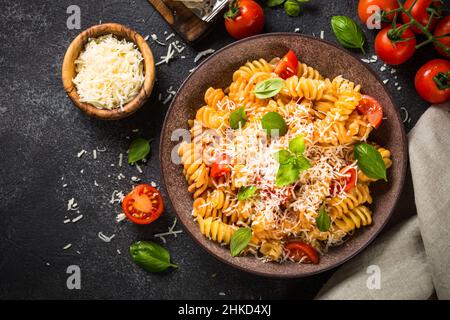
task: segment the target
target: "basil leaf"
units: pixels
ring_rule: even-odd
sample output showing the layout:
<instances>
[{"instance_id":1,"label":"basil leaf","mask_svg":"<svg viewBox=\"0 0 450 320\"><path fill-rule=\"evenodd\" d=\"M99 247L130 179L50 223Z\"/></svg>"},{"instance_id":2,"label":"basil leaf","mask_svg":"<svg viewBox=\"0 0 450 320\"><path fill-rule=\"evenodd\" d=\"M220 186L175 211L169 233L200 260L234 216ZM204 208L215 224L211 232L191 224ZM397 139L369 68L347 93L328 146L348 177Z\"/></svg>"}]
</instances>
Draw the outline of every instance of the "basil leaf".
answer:
<instances>
[{"instance_id":1,"label":"basil leaf","mask_svg":"<svg viewBox=\"0 0 450 320\"><path fill-rule=\"evenodd\" d=\"M299 167L294 163L289 162L291 163L284 164L280 164L280 165L277 172L276 179L276 184L279 188L280 187L286 186L293 183L297 181L299 177L300 171Z\"/></svg>"},{"instance_id":2,"label":"basil leaf","mask_svg":"<svg viewBox=\"0 0 450 320\"><path fill-rule=\"evenodd\" d=\"M264 99L269 98L274 96L280 92L284 85L284 81L282 79L278 78L273 78L261 82L256 85L254 92L255 96L260 99Z\"/></svg>"},{"instance_id":3,"label":"basil leaf","mask_svg":"<svg viewBox=\"0 0 450 320\"><path fill-rule=\"evenodd\" d=\"M292 159L293 158L290 152L286 150L280 150L274 154L275 159L281 164L285 164L289 163Z\"/></svg>"},{"instance_id":4,"label":"basil leaf","mask_svg":"<svg viewBox=\"0 0 450 320\"><path fill-rule=\"evenodd\" d=\"M288 128L284 119L279 113L275 112L267 112L262 118L262 127L266 130L268 135L270 136L272 132L270 131L274 130L278 130L279 137L280 136L282 136L286 134L288 130Z\"/></svg>"},{"instance_id":5,"label":"basil leaf","mask_svg":"<svg viewBox=\"0 0 450 320\"><path fill-rule=\"evenodd\" d=\"M160 272L167 269L168 267L172 267L176 268L178 267L170 262L170 255L168 251L164 248L153 242L140 241L133 244L129 247L129 252L134 262L141 267L146 270L150 272Z\"/></svg>"},{"instance_id":6,"label":"basil leaf","mask_svg":"<svg viewBox=\"0 0 450 320\"><path fill-rule=\"evenodd\" d=\"M245 108L243 107L241 107L231 112L230 117L230 127L233 129L237 129L241 128L245 125L246 121L246 115Z\"/></svg>"},{"instance_id":7,"label":"basil leaf","mask_svg":"<svg viewBox=\"0 0 450 320\"><path fill-rule=\"evenodd\" d=\"M373 146L369 144L365 143L359 143L354 148L354 155L357 161L358 166L369 178L376 179L383 179L387 181L386 167L382 157L379 151Z\"/></svg>"},{"instance_id":8,"label":"basil leaf","mask_svg":"<svg viewBox=\"0 0 450 320\"><path fill-rule=\"evenodd\" d=\"M293 139L289 142L289 150L297 154L303 154L303 153L305 150L305 146L304 137L301 135Z\"/></svg>"},{"instance_id":9,"label":"basil leaf","mask_svg":"<svg viewBox=\"0 0 450 320\"><path fill-rule=\"evenodd\" d=\"M332 29L337 39L341 45L347 48L359 48L364 53L365 53L364 49L365 37L360 27L351 18L344 16L334 16L331 20Z\"/></svg>"},{"instance_id":10,"label":"basil leaf","mask_svg":"<svg viewBox=\"0 0 450 320\"><path fill-rule=\"evenodd\" d=\"M268 7L273 7L283 4L285 0L268 0L266 3Z\"/></svg>"},{"instance_id":11,"label":"basil leaf","mask_svg":"<svg viewBox=\"0 0 450 320\"><path fill-rule=\"evenodd\" d=\"M234 232L231 238L230 247L230 251L232 256L234 257L238 255L246 248L252 237L252 230L249 228L241 228Z\"/></svg>"},{"instance_id":12,"label":"basil leaf","mask_svg":"<svg viewBox=\"0 0 450 320\"><path fill-rule=\"evenodd\" d=\"M297 156L295 160L295 164L301 172L302 171L306 170L310 168L311 168L311 164L310 164L309 160L302 155L298 156Z\"/></svg>"},{"instance_id":13,"label":"basil leaf","mask_svg":"<svg viewBox=\"0 0 450 320\"><path fill-rule=\"evenodd\" d=\"M319 214L316 218L316 224L318 228L321 232L325 232L328 231L331 225L331 219L326 210L325 205L326 204L323 204L320 209Z\"/></svg>"},{"instance_id":14,"label":"basil leaf","mask_svg":"<svg viewBox=\"0 0 450 320\"><path fill-rule=\"evenodd\" d=\"M300 7L299 3L295 0L287 0L284 4L284 8L287 15L295 17L300 15Z\"/></svg>"},{"instance_id":15,"label":"basil leaf","mask_svg":"<svg viewBox=\"0 0 450 320\"><path fill-rule=\"evenodd\" d=\"M257 187L255 186L245 186L240 188L237 196L239 201L242 201L252 197L256 192L257 191Z\"/></svg>"},{"instance_id":16,"label":"basil leaf","mask_svg":"<svg viewBox=\"0 0 450 320\"><path fill-rule=\"evenodd\" d=\"M150 140L146 140L142 138L138 138L133 141L132 142L129 148L128 153L128 163L131 164L143 159L150 153Z\"/></svg>"},{"instance_id":17,"label":"basil leaf","mask_svg":"<svg viewBox=\"0 0 450 320\"><path fill-rule=\"evenodd\" d=\"M309 0L295 0L299 3L308 3L311 1Z\"/></svg>"}]
</instances>

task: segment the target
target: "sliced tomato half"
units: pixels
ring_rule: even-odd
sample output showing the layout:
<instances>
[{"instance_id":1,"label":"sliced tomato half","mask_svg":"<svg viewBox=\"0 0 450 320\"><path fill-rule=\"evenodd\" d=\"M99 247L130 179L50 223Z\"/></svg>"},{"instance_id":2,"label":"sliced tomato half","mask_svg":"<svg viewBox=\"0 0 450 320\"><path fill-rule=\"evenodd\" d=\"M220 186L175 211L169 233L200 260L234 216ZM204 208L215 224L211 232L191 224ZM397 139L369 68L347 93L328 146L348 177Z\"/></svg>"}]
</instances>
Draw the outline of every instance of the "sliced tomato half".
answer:
<instances>
[{"instance_id":1,"label":"sliced tomato half","mask_svg":"<svg viewBox=\"0 0 450 320\"><path fill-rule=\"evenodd\" d=\"M285 56L279 61L275 69L275 73L283 79L287 79L295 75L297 75L298 69L298 59L295 53L291 50L289 50Z\"/></svg>"},{"instance_id":2,"label":"sliced tomato half","mask_svg":"<svg viewBox=\"0 0 450 320\"><path fill-rule=\"evenodd\" d=\"M381 104L374 98L368 95L362 95L362 99L361 99L359 104L357 107L357 111L361 114L366 115L369 122L373 127L378 128L382 121L383 115L383 110Z\"/></svg>"},{"instance_id":3,"label":"sliced tomato half","mask_svg":"<svg viewBox=\"0 0 450 320\"><path fill-rule=\"evenodd\" d=\"M162 214L164 207L162 196L157 189L147 184L140 184L127 194L122 203L122 209L128 219L137 224L148 224L156 220Z\"/></svg>"},{"instance_id":4,"label":"sliced tomato half","mask_svg":"<svg viewBox=\"0 0 450 320\"><path fill-rule=\"evenodd\" d=\"M319 255L317 251L311 246L301 241L291 241L286 244L285 247L289 252L289 256L294 260L296 261L300 261L301 259L305 259L304 262L307 263L318 264L319 262Z\"/></svg>"}]
</instances>

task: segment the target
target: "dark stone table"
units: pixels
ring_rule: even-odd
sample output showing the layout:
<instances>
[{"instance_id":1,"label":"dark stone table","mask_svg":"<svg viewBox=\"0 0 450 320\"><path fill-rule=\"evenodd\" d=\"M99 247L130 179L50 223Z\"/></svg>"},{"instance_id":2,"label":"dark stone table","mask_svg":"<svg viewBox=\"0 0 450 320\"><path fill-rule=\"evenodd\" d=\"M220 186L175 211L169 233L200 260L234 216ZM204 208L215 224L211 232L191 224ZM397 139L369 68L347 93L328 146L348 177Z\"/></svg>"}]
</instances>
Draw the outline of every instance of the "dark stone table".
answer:
<instances>
[{"instance_id":1,"label":"dark stone table","mask_svg":"<svg viewBox=\"0 0 450 320\"><path fill-rule=\"evenodd\" d=\"M263 278L239 271L217 261L196 245L188 235L182 234L176 238L168 236L166 245L180 269L158 274L149 274L137 267L128 256L128 246L136 240L154 240L153 234L166 231L176 217L166 196L167 210L161 218L150 226L139 227L128 222L116 223L115 218L120 211L119 204L109 204L113 190L130 190L132 175L161 186L158 153L159 136L167 106L157 99L160 92L165 99L170 86L176 90L195 65L194 58L199 51L209 48L218 49L232 42L221 23L214 27L214 31L195 47L188 47L169 64L157 66L157 81L151 99L139 112L125 120L108 122L95 120L84 115L67 98L61 83L61 63L67 46L80 31L66 28L67 8L74 1L30 1L20 0L0 2L0 86L1 90L0 121L0 298L32 298L181 299L215 299L225 298L248 299L297 299L312 298L332 272L298 280L279 280ZM81 29L100 22L117 22L130 26L145 36L155 33L163 40L172 32L165 22L145 0L125 1L97 1L79 0L75 2L81 9ZM282 9L265 9L267 20L265 32L293 31L298 27L301 33L319 35L323 29L325 39L335 42L330 25L332 15L344 14L356 18L357 1L312 0L300 17L289 18ZM398 68L395 74L380 71L381 62L369 64L384 79L390 79L387 85L398 106L407 108L411 120L405 124L408 131L428 106L416 94L412 83L415 72L421 64L435 55L432 48L425 48L409 62ZM127 151L131 139L137 137L153 138L151 157L140 173L130 166L118 167L119 154ZM402 215L414 213L414 197L409 177L394 220L399 220ZM66 271L69 265L78 265L81 270L81 290L68 290L66 286ZM157 60L167 49L154 43L150 37L149 42ZM369 44L367 58L373 54L373 33L365 29ZM67 210L67 203L73 197L78 204L80 213ZM108 243L99 239L98 232L116 236ZM81 221L64 224L65 217L72 218L83 214ZM107 149L93 160L92 149ZM80 159L76 155L83 149L87 151ZM71 248L62 250L70 242ZM398 91L395 82L403 89ZM125 178L117 179L121 173Z\"/></svg>"}]
</instances>

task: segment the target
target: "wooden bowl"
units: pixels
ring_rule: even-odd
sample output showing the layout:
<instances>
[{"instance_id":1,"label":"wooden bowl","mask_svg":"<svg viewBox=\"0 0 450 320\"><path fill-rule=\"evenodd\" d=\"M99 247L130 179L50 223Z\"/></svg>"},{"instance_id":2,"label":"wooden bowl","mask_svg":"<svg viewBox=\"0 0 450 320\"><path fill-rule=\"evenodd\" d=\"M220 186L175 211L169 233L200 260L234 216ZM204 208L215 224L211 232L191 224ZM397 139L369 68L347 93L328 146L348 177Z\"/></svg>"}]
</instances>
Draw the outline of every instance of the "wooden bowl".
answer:
<instances>
[{"instance_id":1,"label":"wooden bowl","mask_svg":"<svg viewBox=\"0 0 450 320\"><path fill-rule=\"evenodd\" d=\"M185 81L174 98L165 118L160 145L160 156L163 179L173 206L181 222L198 244L218 259L240 269L260 275L274 277L302 277L312 275L336 267L354 256L369 244L385 226L393 211L402 189L407 167L407 145L404 129L400 115L391 97L375 73L349 52L331 43L307 36L290 33L274 33L257 36L236 42L217 52L202 63ZM182 171L182 166L171 162L171 152L180 142L171 140L171 134L178 128L187 128L186 120L195 118L196 109L204 105L203 97L207 87L224 88L230 84L233 72L246 62L261 58L268 60L284 55L290 47L298 54L303 62L317 69L325 76L330 78L340 75L362 85L362 91L377 98L384 108L384 114L386 118L378 129L373 131L370 139L391 150L393 165L388 171L388 183L380 181L371 185L371 191L374 201L370 206L373 211L373 225L360 229L342 245L330 249L328 253L321 257L320 263L316 265L308 264L301 265L289 262L283 264L273 263L263 263L250 256L232 258L227 247L222 246L204 237L200 232L198 224L193 219L191 214L193 201Z\"/></svg>"},{"instance_id":2,"label":"wooden bowl","mask_svg":"<svg viewBox=\"0 0 450 320\"><path fill-rule=\"evenodd\" d=\"M142 106L151 94L155 78L155 70L154 59L150 48L142 36L135 31L122 25L114 23L107 23L93 26L84 31L74 39L68 48L64 58L62 69L62 79L65 91L75 105L90 116L101 119L108 120L112 120L124 118L132 114ZM143 63L145 78L141 89L137 96L121 108L112 109L112 110L98 108L88 103L81 102L75 86L73 80L76 75L75 66L75 61L90 38L95 38L108 34L112 34L116 36L120 39L125 39L134 43L142 54L144 59Z\"/></svg>"}]
</instances>

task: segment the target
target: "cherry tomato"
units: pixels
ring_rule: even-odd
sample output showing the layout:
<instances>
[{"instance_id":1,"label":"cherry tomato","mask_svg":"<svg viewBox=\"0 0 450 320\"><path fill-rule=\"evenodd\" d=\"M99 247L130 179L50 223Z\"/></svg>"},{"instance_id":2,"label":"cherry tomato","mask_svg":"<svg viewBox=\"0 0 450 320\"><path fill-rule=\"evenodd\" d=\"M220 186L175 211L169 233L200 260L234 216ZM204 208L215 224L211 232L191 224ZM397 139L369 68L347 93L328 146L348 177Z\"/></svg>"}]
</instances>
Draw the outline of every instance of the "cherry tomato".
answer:
<instances>
[{"instance_id":1,"label":"cherry tomato","mask_svg":"<svg viewBox=\"0 0 450 320\"><path fill-rule=\"evenodd\" d=\"M215 164L214 162L211 168L210 175L213 178L218 178L222 176L224 176L230 173L232 171L231 170L228 157L226 155L222 155L216 159L216 160Z\"/></svg>"},{"instance_id":2,"label":"cherry tomato","mask_svg":"<svg viewBox=\"0 0 450 320\"><path fill-rule=\"evenodd\" d=\"M372 6L376 6L383 12L387 12L398 8L399 6L397 0L360 0L358 6L358 14L360 19L362 23L366 24L369 19L375 14L374 10ZM386 17L390 22L395 18L395 14L391 14ZM386 25L383 22L382 25Z\"/></svg>"},{"instance_id":3,"label":"cherry tomato","mask_svg":"<svg viewBox=\"0 0 450 320\"><path fill-rule=\"evenodd\" d=\"M265 21L264 11L259 4L252 0L231 0L230 3L229 10L225 14L225 26L229 34L236 39L240 39L258 34L262 31Z\"/></svg>"},{"instance_id":4,"label":"cherry tomato","mask_svg":"<svg viewBox=\"0 0 450 320\"><path fill-rule=\"evenodd\" d=\"M438 8L442 5L440 0L418 0L414 5L415 0L407 0L404 4L404 8L409 9L414 4L410 12L413 18L417 21L424 26L428 26L427 25L430 19L430 15L427 11L431 4L434 8ZM433 16L432 20L429 26L429 30L432 31L439 17ZM409 22L410 18L404 13L402 13L402 19L405 24ZM422 34L421 30L415 26L411 26L412 31L418 34Z\"/></svg>"},{"instance_id":5,"label":"cherry tomato","mask_svg":"<svg viewBox=\"0 0 450 320\"><path fill-rule=\"evenodd\" d=\"M318 264L319 262L319 255L317 251L311 246L303 242L299 241L291 241L285 245L285 248L289 251L289 255L292 259L296 261L300 261L303 257L307 257L305 261L307 263Z\"/></svg>"},{"instance_id":6,"label":"cherry tomato","mask_svg":"<svg viewBox=\"0 0 450 320\"><path fill-rule=\"evenodd\" d=\"M442 36L448 34L450 34L450 15L445 17L438 23L438 24L435 29L434 34L435 37ZM437 40L439 41L439 42L448 48L450 47L450 35ZM444 49L438 45L434 44L435 47L438 52L442 55L448 58L450 58L450 53L446 53Z\"/></svg>"},{"instance_id":7,"label":"cherry tomato","mask_svg":"<svg viewBox=\"0 0 450 320\"><path fill-rule=\"evenodd\" d=\"M419 69L415 77L415 84L416 90L423 99L431 103L435 103L436 104L445 102L450 100L450 61L442 59L433 59ZM441 89L438 83L439 81L441 84Z\"/></svg>"},{"instance_id":8,"label":"cherry tomato","mask_svg":"<svg viewBox=\"0 0 450 320\"><path fill-rule=\"evenodd\" d=\"M357 107L357 111L361 114L366 115L369 122L373 127L378 128L380 124L382 121L383 115L383 111L382 107L378 101L374 98L368 95L362 95L362 99Z\"/></svg>"},{"instance_id":9,"label":"cherry tomato","mask_svg":"<svg viewBox=\"0 0 450 320\"><path fill-rule=\"evenodd\" d=\"M386 27L379 32L376 37L375 42L375 51L379 58L383 60L386 64L395 65L401 64L403 63L412 57L416 49L416 41L415 36L411 30L409 29L404 30L401 35L396 34L391 27ZM400 40L400 42L393 43L392 40ZM397 25L398 28L401 25Z\"/></svg>"},{"instance_id":10,"label":"cherry tomato","mask_svg":"<svg viewBox=\"0 0 450 320\"><path fill-rule=\"evenodd\" d=\"M336 196L342 192L342 186L345 185L344 191L349 192L352 188L356 186L357 182L357 169L353 167L345 167L339 172L345 175L345 177L341 177L340 179L331 181L330 186L330 193L332 197Z\"/></svg>"},{"instance_id":11,"label":"cherry tomato","mask_svg":"<svg viewBox=\"0 0 450 320\"><path fill-rule=\"evenodd\" d=\"M297 74L298 68L298 59L295 53L291 50L289 50L285 56L280 60L275 69L275 73L279 75L282 79L286 79L291 77Z\"/></svg>"},{"instance_id":12,"label":"cherry tomato","mask_svg":"<svg viewBox=\"0 0 450 320\"><path fill-rule=\"evenodd\" d=\"M157 189L147 184L140 184L127 194L122 203L122 208L128 219L137 224L148 224L159 218L163 211L164 207L162 196Z\"/></svg>"}]
</instances>

